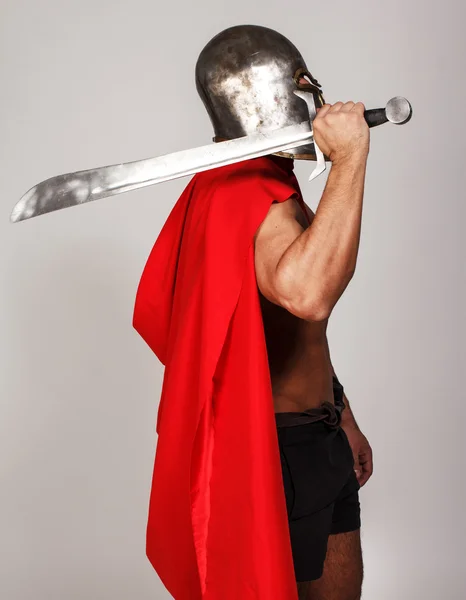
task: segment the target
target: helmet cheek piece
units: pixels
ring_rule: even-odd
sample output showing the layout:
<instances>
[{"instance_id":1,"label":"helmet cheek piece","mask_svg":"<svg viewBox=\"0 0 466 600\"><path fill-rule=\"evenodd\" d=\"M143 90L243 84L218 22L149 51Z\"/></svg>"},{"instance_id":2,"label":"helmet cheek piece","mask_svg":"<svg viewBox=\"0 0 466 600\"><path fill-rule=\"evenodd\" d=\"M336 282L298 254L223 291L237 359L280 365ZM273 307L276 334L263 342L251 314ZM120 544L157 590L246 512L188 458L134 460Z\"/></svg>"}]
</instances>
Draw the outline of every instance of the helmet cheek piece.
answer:
<instances>
[{"instance_id":1,"label":"helmet cheek piece","mask_svg":"<svg viewBox=\"0 0 466 600\"><path fill-rule=\"evenodd\" d=\"M296 71L293 77L293 79L298 89L311 92L313 93L316 108L321 108L325 104L325 100L323 96L322 89L321 85L319 83L306 68L301 68ZM299 80L302 78L307 79L307 83L303 83Z\"/></svg>"},{"instance_id":2,"label":"helmet cheek piece","mask_svg":"<svg viewBox=\"0 0 466 600\"><path fill-rule=\"evenodd\" d=\"M299 68L294 74L293 79L298 89L307 92L312 93L316 110L320 108L326 103L322 91L321 86L319 83L306 68ZM288 152L284 151L275 153L276 155L301 160L317 160L315 150L304 152L306 153L300 153L299 148L292 152ZM300 79L305 79L308 83L303 83Z\"/></svg>"}]
</instances>

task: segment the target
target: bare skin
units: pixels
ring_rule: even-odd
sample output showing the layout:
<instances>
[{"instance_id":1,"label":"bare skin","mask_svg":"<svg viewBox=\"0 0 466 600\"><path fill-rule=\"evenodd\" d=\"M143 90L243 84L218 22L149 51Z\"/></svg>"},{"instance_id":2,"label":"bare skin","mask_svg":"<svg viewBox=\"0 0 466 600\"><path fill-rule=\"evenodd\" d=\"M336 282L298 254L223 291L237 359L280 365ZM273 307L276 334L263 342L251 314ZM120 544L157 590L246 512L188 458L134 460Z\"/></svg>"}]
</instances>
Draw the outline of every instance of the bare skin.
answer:
<instances>
[{"instance_id":1,"label":"bare skin","mask_svg":"<svg viewBox=\"0 0 466 600\"><path fill-rule=\"evenodd\" d=\"M307 207L310 225L295 198L273 204L255 236L255 266L268 352L275 412L299 411L318 406L325 401L333 402L333 370L326 333L329 316L354 274L359 246L365 173L369 144L369 130L363 116L365 106L349 102L323 106L313 123L317 144L333 162L325 189L315 214ZM298 584L299 600L356 600L360 599L363 569L359 531L330 535L323 576L319 580ZM347 433L355 459L355 470L362 486L372 474L372 453L366 439L360 431L345 396L346 406L342 426Z\"/></svg>"},{"instance_id":2,"label":"bare skin","mask_svg":"<svg viewBox=\"0 0 466 600\"><path fill-rule=\"evenodd\" d=\"M323 575L317 580L309 582L298 583L298 594L299 600L360 600L363 576L363 566L360 535L360 530L351 532L329 535L328 546Z\"/></svg>"},{"instance_id":3,"label":"bare skin","mask_svg":"<svg viewBox=\"0 0 466 600\"><path fill-rule=\"evenodd\" d=\"M270 301L260 292L260 297L271 377L275 412L297 411L318 406L325 400L333 402L332 368L326 334L328 319L313 321L302 319L294 315L285 308ZM295 218L302 232L308 226L300 206L292 199L292 204L286 212L285 218ZM314 213L308 207L308 214L312 220Z\"/></svg>"},{"instance_id":4,"label":"bare skin","mask_svg":"<svg viewBox=\"0 0 466 600\"><path fill-rule=\"evenodd\" d=\"M363 116L365 106L349 102L323 106L314 121L314 129L317 143L333 163L325 189L315 214L307 208L311 222L310 227L296 199L291 198L284 202L273 204L255 236L255 269L261 300L269 354L275 408L276 412L301 410L332 400L332 368L326 334L328 317L353 276L355 269L360 237L365 170L369 146L369 130Z\"/></svg>"}]
</instances>

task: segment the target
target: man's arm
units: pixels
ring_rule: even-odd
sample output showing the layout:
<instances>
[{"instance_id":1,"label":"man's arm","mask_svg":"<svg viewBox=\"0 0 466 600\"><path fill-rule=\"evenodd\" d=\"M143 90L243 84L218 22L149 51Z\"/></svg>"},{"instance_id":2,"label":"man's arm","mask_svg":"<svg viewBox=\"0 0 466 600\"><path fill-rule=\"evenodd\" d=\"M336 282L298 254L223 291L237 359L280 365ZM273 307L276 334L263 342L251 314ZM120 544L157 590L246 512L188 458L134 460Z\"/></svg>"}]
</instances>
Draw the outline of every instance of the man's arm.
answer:
<instances>
[{"instance_id":1,"label":"man's arm","mask_svg":"<svg viewBox=\"0 0 466 600\"><path fill-rule=\"evenodd\" d=\"M268 300L285 308L294 315L307 320L319 321L327 319L354 274L359 244L366 163L369 149L369 130L364 118L364 105L351 103L326 105L319 112L313 123L316 141L322 150L333 162L326 186L311 225L305 229L299 222L297 215L299 208L294 199L272 204L268 214L256 233L255 240L255 264L258 286L261 292Z\"/></svg>"}]
</instances>

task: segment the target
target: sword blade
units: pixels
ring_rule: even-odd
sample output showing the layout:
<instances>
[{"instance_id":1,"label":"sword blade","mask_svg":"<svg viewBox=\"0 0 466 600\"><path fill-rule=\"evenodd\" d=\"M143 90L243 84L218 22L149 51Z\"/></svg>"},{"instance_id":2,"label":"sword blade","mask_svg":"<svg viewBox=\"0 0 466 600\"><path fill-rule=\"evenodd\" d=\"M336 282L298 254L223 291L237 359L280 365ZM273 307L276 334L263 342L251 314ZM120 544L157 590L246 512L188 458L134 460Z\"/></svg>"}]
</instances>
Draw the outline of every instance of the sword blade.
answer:
<instances>
[{"instance_id":1,"label":"sword blade","mask_svg":"<svg viewBox=\"0 0 466 600\"><path fill-rule=\"evenodd\" d=\"M292 125L267 133L259 133L219 143L215 143L154 158L125 163L60 175L48 179L31 188L16 204L11 214L10 221L17 222L61 209L86 203L95 200L218 167L227 165L308 144L313 138L310 122L306 121L297 125Z\"/></svg>"}]
</instances>

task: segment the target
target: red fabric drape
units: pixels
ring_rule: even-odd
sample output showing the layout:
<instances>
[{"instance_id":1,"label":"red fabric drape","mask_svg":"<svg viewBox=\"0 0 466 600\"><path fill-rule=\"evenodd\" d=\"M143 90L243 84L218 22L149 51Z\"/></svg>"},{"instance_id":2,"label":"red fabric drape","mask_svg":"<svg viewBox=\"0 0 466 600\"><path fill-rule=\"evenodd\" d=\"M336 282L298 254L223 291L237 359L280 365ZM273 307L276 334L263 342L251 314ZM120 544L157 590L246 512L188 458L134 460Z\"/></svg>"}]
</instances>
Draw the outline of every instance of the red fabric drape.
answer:
<instances>
[{"instance_id":1,"label":"red fabric drape","mask_svg":"<svg viewBox=\"0 0 466 600\"><path fill-rule=\"evenodd\" d=\"M133 325L166 367L157 419L158 437L147 525L147 556L166 587L176 600L297 600L265 341L254 267L253 236L274 201L281 202L294 195L302 202L291 159L264 157L197 174L188 185L171 212L149 256L137 291Z\"/></svg>"}]
</instances>

